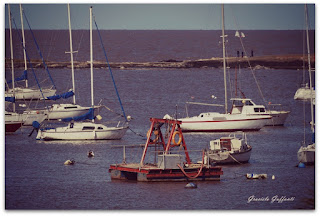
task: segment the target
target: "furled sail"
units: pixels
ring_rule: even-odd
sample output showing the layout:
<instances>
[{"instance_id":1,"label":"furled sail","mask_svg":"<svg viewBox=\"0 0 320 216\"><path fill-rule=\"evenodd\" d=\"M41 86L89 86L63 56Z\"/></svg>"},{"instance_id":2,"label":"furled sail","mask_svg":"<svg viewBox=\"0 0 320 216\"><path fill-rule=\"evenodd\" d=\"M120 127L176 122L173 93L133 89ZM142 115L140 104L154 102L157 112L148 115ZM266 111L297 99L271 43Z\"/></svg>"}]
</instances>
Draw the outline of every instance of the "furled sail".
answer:
<instances>
[{"instance_id":1,"label":"furled sail","mask_svg":"<svg viewBox=\"0 0 320 216\"><path fill-rule=\"evenodd\" d=\"M68 91L68 92L58 95L51 96L46 98L46 99L51 100L57 100L61 98L65 99L73 96L74 94L74 92L72 91Z\"/></svg>"},{"instance_id":2,"label":"furled sail","mask_svg":"<svg viewBox=\"0 0 320 216\"><path fill-rule=\"evenodd\" d=\"M15 82L25 80L29 79L27 77L27 70L25 70L21 76L17 78L15 78ZM10 80L6 83L12 83L12 80Z\"/></svg>"},{"instance_id":3,"label":"furled sail","mask_svg":"<svg viewBox=\"0 0 320 216\"><path fill-rule=\"evenodd\" d=\"M15 101L15 97L5 97L5 101L12 102L14 103Z\"/></svg>"},{"instance_id":4,"label":"furled sail","mask_svg":"<svg viewBox=\"0 0 320 216\"><path fill-rule=\"evenodd\" d=\"M74 120L75 121L81 121L89 119L90 120L94 119L94 109L92 108L90 108L88 112L80 116L66 118L62 119L62 121L67 122Z\"/></svg>"}]
</instances>

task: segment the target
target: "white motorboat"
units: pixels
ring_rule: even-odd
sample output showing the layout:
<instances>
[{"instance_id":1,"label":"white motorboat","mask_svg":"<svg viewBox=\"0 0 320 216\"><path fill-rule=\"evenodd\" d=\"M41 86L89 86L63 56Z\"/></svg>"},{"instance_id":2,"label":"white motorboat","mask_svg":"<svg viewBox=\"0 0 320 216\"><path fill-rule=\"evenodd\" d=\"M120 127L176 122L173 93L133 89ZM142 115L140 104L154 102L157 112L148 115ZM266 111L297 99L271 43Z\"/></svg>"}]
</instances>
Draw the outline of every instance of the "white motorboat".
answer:
<instances>
[{"instance_id":1,"label":"white motorboat","mask_svg":"<svg viewBox=\"0 0 320 216\"><path fill-rule=\"evenodd\" d=\"M209 112L205 113L202 113L198 116L191 117L187 118L181 118L177 120L182 121L181 129L186 132L221 132L242 131L251 131L260 130L266 123L272 117L268 115L263 116L261 115L234 114L223 114L215 112ZM165 119L173 119L166 114Z\"/></svg>"},{"instance_id":2,"label":"white motorboat","mask_svg":"<svg viewBox=\"0 0 320 216\"><path fill-rule=\"evenodd\" d=\"M215 139L217 140L210 141L210 149L208 152L209 162L211 163L222 164L229 164L240 163L238 164L246 163L249 161L251 154L252 147L247 143L247 139L245 134L243 134L242 138L237 138L235 134L232 135L234 136L231 135L227 137L222 137L219 139Z\"/></svg>"},{"instance_id":3,"label":"white motorboat","mask_svg":"<svg viewBox=\"0 0 320 216\"><path fill-rule=\"evenodd\" d=\"M224 84L225 96L225 103L224 107L226 112L223 114L215 112L211 112L201 113L200 115L192 117L180 118L177 120L182 121L181 128L183 131L198 132L207 132L230 131L240 131L259 130L267 124L267 120L271 119L271 115L254 115L243 113L228 113L228 106L227 99L228 101L227 92L226 64L225 43L225 37L227 37L224 32L224 7L222 4L222 32L223 56ZM171 118L168 114L163 118Z\"/></svg>"},{"instance_id":4,"label":"white motorboat","mask_svg":"<svg viewBox=\"0 0 320 216\"><path fill-rule=\"evenodd\" d=\"M267 126L277 126L284 125L285 121L289 115L290 111L288 111L266 110L265 106L263 105L258 105L254 103L251 99L247 98L233 98L229 100L231 100L233 104L231 114L238 114L243 113L241 114L256 115L268 115L272 117L271 119L267 120L266 125Z\"/></svg>"},{"instance_id":5,"label":"white motorboat","mask_svg":"<svg viewBox=\"0 0 320 216\"><path fill-rule=\"evenodd\" d=\"M124 126L119 126L119 122L116 127L108 127L102 124L94 123L94 109L93 78L93 56L92 33L92 7L90 7L90 48L91 82L91 102L92 106L89 110L89 112L81 116L71 118L62 120L67 121L81 121L83 122L70 122L67 126L63 127L51 128L38 129L38 133L36 139L49 140L92 140L117 139L121 139L125 134L128 128L127 121ZM86 119L89 119L93 121L91 122L82 121ZM68 11L70 10L68 3Z\"/></svg>"}]
</instances>

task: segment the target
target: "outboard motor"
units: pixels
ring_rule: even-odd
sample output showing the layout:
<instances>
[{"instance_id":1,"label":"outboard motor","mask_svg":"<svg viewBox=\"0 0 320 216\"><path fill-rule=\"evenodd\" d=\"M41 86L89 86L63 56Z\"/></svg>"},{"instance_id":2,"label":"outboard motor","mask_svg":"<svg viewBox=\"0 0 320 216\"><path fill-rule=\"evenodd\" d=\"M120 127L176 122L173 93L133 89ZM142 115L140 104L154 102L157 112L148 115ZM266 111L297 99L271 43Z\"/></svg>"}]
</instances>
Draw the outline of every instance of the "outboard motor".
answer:
<instances>
[{"instance_id":1,"label":"outboard motor","mask_svg":"<svg viewBox=\"0 0 320 216\"><path fill-rule=\"evenodd\" d=\"M33 129L29 135L28 134L29 138L33 133L35 129L38 133L38 129L39 130L41 125L40 124L39 122L35 121L32 122Z\"/></svg>"}]
</instances>

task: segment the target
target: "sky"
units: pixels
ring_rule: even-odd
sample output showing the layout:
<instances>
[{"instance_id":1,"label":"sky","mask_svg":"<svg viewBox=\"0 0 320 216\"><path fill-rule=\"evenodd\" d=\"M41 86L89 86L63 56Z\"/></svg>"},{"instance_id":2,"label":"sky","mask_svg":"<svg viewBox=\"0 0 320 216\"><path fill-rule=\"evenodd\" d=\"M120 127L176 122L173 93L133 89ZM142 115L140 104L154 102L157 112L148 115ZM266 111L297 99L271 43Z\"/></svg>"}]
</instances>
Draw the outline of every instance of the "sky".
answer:
<instances>
[{"instance_id":1,"label":"sky","mask_svg":"<svg viewBox=\"0 0 320 216\"><path fill-rule=\"evenodd\" d=\"M130 1L126 3L110 3L110 1L94 1L99 4L77 3L71 3L71 17L72 29L89 29L89 7L93 5L93 13L100 29L150 30L221 30L221 4L217 4L209 3L214 1L198 1L199 3L188 1L178 1L178 3L164 3L167 1L144 1L140 2ZM293 4L286 3L277 4L271 1L271 4L267 2L260 4L247 2L244 4L231 3L226 2L224 6L225 14L225 28L232 30L289 30L304 29L304 4L297 2ZM22 5L32 29L68 29L67 11L67 7L66 3L62 2L57 4L23 3ZM5 27L8 28L8 16L6 3L10 2L11 8L11 12L19 29L20 25L19 5L14 2L6 1L3 3L5 14ZM311 3L308 6L310 25L311 29L315 29L315 5ZM28 27L24 20L26 30Z\"/></svg>"}]
</instances>

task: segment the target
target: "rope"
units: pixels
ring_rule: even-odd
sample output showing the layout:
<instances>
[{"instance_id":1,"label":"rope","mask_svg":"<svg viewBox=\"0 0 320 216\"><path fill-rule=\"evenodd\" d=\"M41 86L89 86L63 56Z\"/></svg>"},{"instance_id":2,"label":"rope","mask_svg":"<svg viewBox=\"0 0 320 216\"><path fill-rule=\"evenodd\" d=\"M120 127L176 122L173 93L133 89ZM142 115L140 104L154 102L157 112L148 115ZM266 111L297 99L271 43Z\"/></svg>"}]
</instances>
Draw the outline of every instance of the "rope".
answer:
<instances>
[{"instance_id":1,"label":"rope","mask_svg":"<svg viewBox=\"0 0 320 216\"><path fill-rule=\"evenodd\" d=\"M236 162L240 164L243 164L240 162L229 153L231 152L228 152L230 157Z\"/></svg>"},{"instance_id":2,"label":"rope","mask_svg":"<svg viewBox=\"0 0 320 216\"><path fill-rule=\"evenodd\" d=\"M24 11L23 10L23 14L26 20L31 33L33 38L39 54L41 58L45 68L47 72L54 87L56 90L56 87L50 73L46 64L43 57L42 53L36 40L30 25L28 20Z\"/></svg>"},{"instance_id":3,"label":"rope","mask_svg":"<svg viewBox=\"0 0 320 216\"><path fill-rule=\"evenodd\" d=\"M203 150L202 161L201 166L198 172L195 176L191 176L186 173L183 168L180 164L177 164L177 165L181 170L185 176L192 179L196 178L201 174L204 163L204 152Z\"/></svg>"},{"instance_id":4,"label":"rope","mask_svg":"<svg viewBox=\"0 0 320 216\"><path fill-rule=\"evenodd\" d=\"M128 121L123 107L122 104L118 91L116 85L113 75L109 62L107 56L103 43L101 35L99 29L95 20L94 18L94 22L98 32L99 37L101 44L106 60L106 62L108 66L110 73L113 83L118 99L123 113L123 115L125 118L126 122Z\"/></svg>"},{"instance_id":5,"label":"rope","mask_svg":"<svg viewBox=\"0 0 320 216\"><path fill-rule=\"evenodd\" d=\"M260 94L265 104L267 105L267 103L265 99L261 89L258 81L252 68L249 58L246 58L248 63L249 67L254 79L257 86ZM241 36L239 38L242 48L244 52L245 56L248 56L243 43ZM233 17L235 21L236 26L238 27L238 24L233 12L232 13ZM231 7L232 11L234 10Z\"/></svg>"},{"instance_id":6,"label":"rope","mask_svg":"<svg viewBox=\"0 0 320 216\"><path fill-rule=\"evenodd\" d=\"M134 131L129 127L129 130L133 132L135 134L144 138L145 136L142 135Z\"/></svg>"}]
</instances>

